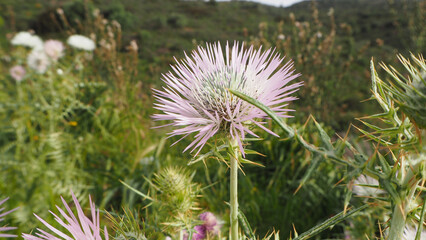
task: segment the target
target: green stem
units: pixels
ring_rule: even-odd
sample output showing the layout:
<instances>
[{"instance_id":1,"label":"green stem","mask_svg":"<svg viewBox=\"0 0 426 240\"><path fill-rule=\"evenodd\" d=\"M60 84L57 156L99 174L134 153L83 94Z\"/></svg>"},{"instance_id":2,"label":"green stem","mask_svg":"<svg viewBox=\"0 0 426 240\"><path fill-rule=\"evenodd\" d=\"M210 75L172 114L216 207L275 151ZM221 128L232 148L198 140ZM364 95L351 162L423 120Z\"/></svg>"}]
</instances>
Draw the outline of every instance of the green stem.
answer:
<instances>
[{"instance_id":1,"label":"green stem","mask_svg":"<svg viewBox=\"0 0 426 240\"><path fill-rule=\"evenodd\" d=\"M231 139L229 143L230 144L229 148L230 168L230 204L231 208L230 215L230 230L231 240L238 240L238 158L240 153L238 147L236 139Z\"/></svg>"},{"instance_id":2,"label":"green stem","mask_svg":"<svg viewBox=\"0 0 426 240\"><path fill-rule=\"evenodd\" d=\"M405 206L405 202L403 202L400 204L395 205L393 212L392 217L390 228L389 236L388 240L398 240L402 239L403 231L404 231L406 215Z\"/></svg>"},{"instance_id":3,"label":"green stem","mask_svg":"<svg viewBox=\"0 0 426 240\"><path fill-rule=\"evenodd\" d=\"M416 179L416 175L418 174L420 164L420 160L418 163L410 167L407 172L404 176L402 181L402 185L401 185L403 189L410 189L402 202L395 204L394 210L393 210L391 223L390 228L389 236L388 240L398 240L402 239L403 234L405 226L406 219L409 209L410 204L415 193L417 187L420 180Z\"/></svg>"}]
</instances>

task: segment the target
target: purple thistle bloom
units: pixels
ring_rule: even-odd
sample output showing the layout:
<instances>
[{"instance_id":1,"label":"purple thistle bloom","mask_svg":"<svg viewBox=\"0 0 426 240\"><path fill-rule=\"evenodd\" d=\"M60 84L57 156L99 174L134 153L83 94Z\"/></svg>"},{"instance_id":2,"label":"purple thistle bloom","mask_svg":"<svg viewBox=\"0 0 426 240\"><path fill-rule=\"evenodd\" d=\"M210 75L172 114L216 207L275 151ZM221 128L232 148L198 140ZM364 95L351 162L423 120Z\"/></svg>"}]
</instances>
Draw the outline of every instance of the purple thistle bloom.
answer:
<instances>
[{"instance_id":1,"label":"purple thistle bloom","mask_svg":"<svg viewBox=\"0 0 426 240\"><path fill-rule=\"evenodd\" d=\"M192 240L202 240L206 238L207 234L206 229L204 225L198 225L194 227L194 231L192 235ZM185 230L183 238L184 240L188 240L189 235Z\"/></svg>"},{"instance_id":2,"label":"purple thistle bloom","mask_svg":"<svg viewBox=\"0 0 426 240\"><path fill-rule=\"evenodd\" d=\"M195 233L194 232L193 237L192 239L195 240L201 240L205 238L206 238L206 229L204 225L200 225L202 226L196 226L194 227Z\"/></svg>"},{"instance_id":3,"label":"purple thistle bloom","mask_svg":"<svg viewBox=\"0 0 426 240\"><path fill-rule=\"evenodd\" d=\"M39 233L36 233L37 236L27 234L23 234L23 238L29 240L59 240L63 239L68 240L102 240L102 236L100 232L101 231L99 219L99 209L96 212L95 205L89 196L92 218L90 219L84 215L84 213L78 201L73 192L71 192L73 200L77 210L78 218L74 215L71 209L63 198L61 197L63 203L68 213L68 214L63 210L57 206L56 206L59 211L68 223L65 222L55 214L51 211L49 212L54 216L56 221L62 226L67 229L71 236L64 233L55 228L38 216L34 214L43 224L53 232L61 238L59 238L45 231L38 228ZM109 240L106 226L104 232L105 240Z\"/></svg>"},{"instance_id":4,"label":"purple thistle bloom","mask_svg":"<svg viewBox=\"0 0 426 240\"><path fill-rule=\"evenodd\" d=\"M294 74L293 63L289 61L280 67L284 60L274 50L270 49L266 51L256 50L252 46L247 50L236 42L232 48L227 44L224 53L219 42L215 44L207 44L207 48L199 47L191 55L171 66L174 73L170 72L164 74L162 79L167 85L161 90L153 90L157 101L155 108L164 112L153 116L154 120L170 120L174 122L163 126L173 126L178 127L168 134L172 136L180 135L184 138L192 133L196 133L194 141L186 147L185 151L192 148L191 152L198 148L197 154L211 137L220 132L228 134L238 142L241 151L244 155L242 142L247 133L257 137L249 128L249 124L254 124L272 134L277 135L264 126L265 122L257 120L268 117L263 111L231 94L228 89L239 91L259 101L273 110L281 117L290 117L287 113L290 109L285 108L289 102L298 99L289 95L298 90L302 83L295 83L287 85L301 74Z\"/></svg>"},{"instance_id":5,"label":"purple thistle bloom","mask_svg":"<svg viewBox=\"0 0 426 240\"><path fill-rule=\"evenodd\" d=\"M204 222L203 225L208 233L215 234L213 235L218 235L219 231L221 226L218 223L218 221L216 217L213 213L209 212L205 212L201 214L200 214L199 218Z\"/></svg>"},{"instance_id":6,"label":"purple thistle bloom","mask_svg":"<svg viewBox=\"0 0 426 240\"><path fill-rule=\"evenodd\" d=\"M3 238L10 237L16 237L18 236L11 234L6 234L1 232L4 232L10 230L16 229L16 227L0 227L0 238L5 237ZM4 210L4 208L0 208L0 222L2 222L4 220L3 217L12 212L16 210L17 208L11 210L6 212L2 213ZM8 200L10 198L7 198L0 201L0 206Z\"/></svg>"}]
</instances>

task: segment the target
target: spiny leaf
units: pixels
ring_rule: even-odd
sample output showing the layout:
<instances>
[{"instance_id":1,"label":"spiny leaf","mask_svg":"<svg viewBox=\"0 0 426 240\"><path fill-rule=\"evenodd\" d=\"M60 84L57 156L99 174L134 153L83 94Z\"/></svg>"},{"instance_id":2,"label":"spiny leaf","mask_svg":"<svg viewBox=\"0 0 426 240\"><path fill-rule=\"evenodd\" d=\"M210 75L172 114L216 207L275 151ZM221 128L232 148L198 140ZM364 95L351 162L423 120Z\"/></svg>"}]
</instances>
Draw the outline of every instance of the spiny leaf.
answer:
<instances>
[{"instance_id":1,"label":"spiny leaf","mask_svg":"<svg viewBox=\"0 0 426 240\"><path fill-rule=\"evenodd\" d=\"M132 187L126 183L121 180L119 180L122 184L137 194L141 196L146 199L153 201L153 199L152 198L148 196L136 189Z\"/></svg>"},{"instance_id":2,"label":"spiny leaf","mask_svg":"<svg viewBox=\"0 0 426 240\"><path fill-rule=\"evenodd\" d=\"M292 240L301 240L308 239L318 234L326 229L331 227L344 220L350 217L356 213L361 211L365 209L370 205L366 204L362 206L357 208L350 211L346 214L343 211L333 217L328 219L322 223L321 223L305 232L301 234L297 237Z\"/></svg>"},{"instance_id":3,"label":"spiny leaf","mask_svg":"<svg viewBox=\"0 0 426 240\"><path fill-rule=\"evenodd\" d=\"M417 228L417 232L415 238L415 240L422 240L420 239L423 229L423 221L425 213L426 204L426 200L424 200L422 208L420 215L420 218L419 223Z\"/></svg>"},{"instance_id":4,"label":"spiny leaf","mask_svg":"<svg viewBox=\"0 0 426 240\"><path fill-rule=\"evenodd\" d=\"M325 144L327 150L334 150L331 141L330 137L328 135L318 122L313 118L312 118L315 124L315 125L318 130L319 131L322 142Z\"/></svg>"},{"instance_id":5,"label":"spiny leaf","mask_svg":"<svg viewBox=\"0 0 426 240\"><path fill-rule=\"evenodd\" d=\"M317 170L317 168L322 159L321 155L315 154L312 160L312 162L308 168L300 183L298 187L295 191L294 193L295 195L306 182L310 177L315 170Z\"/></svg>"}]
</instances>

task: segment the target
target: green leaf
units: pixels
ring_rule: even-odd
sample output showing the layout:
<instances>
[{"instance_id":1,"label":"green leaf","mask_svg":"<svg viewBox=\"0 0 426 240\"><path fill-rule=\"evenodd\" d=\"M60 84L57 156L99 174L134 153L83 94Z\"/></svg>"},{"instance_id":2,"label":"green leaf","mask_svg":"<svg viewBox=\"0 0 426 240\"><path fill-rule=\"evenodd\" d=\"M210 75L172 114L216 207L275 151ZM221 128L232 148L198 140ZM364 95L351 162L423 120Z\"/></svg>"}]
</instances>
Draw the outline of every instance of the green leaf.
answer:
<instances>
[{"instance_id":1,"label":"green leaf","mask_svg":"<svg viewBox=\"0 0 426 240\"><path fill-rule=\"evenodd\" d=\"M217 147L213 147L210 151L197 157L198 158L194 158L186 165L191 165L198 162L203 161L207 159L212 156L221 156L219 152L224 150L226 149L228 145L227 144L223 144L223 145Z\"/></svg>"},{"instance_id":2,"label":"green leaf","mask_svg":"<svg viewBox=\"0 0 426 240\"><path fill-rule=\"evenodd\" d=\"M305 232L301 234L297 237L292 240L301 240L308 239L318 234L326 229L331 227L344 220L350 217L356 213L361 211L365 209L370 205L366 204L362 206L357 208L350 211L346 214L343 211L333 217L328 219L322 223L321 223Z\"/></svg>"},{"instance_id":3,"label":"green leaf","mask_svg":"<svg viewBox=\"0 0 426 240\"><path fill-rule=\"evenodd\" d=\"M153 199L152 198L148 196L136 189L132 187L126 183L121 180L119 180L122 184L137 194L141 196L146 199L153 201Z\"/></svg>"},{"instance_id":4,"label":"green leaf","mask_svg":"<svg viewBox=\"0 0 426 240\"><path fill-rule=\"evenodd\" d=\"M246 235L248 235L250 240L256 240L256 237L246 217L243 212L239 209L238 210L238 217L242 227Z\"/></svg>"},{"instance_id":5,"label":"green leaf","mask_svg":"<svg viewBox=\"0 0 426 240\"><path fill-rule=\"evenodd\" d=\"M257 107L262 110L273 120L287 133L289 138L295 137L300 144L306 149L311 152L320 154L327 158L331 159L340 164L353 166L353 164L342 159L336 156L333 151L328 151L326 152L322 151L315 146L306 142L301 135L297 133L297 131L283 122L281 118L277 115L268 107L262 103L257 100L246 95L240 92L230 89L228 89L231 93L240 98Z\"/></svg>"},{"instance_id":6,"label":"green leaf","mask_svg":"<svg viewBox=\"0 0 426 240\"><path fill-rule=\"evenodd\" d=\"M389 177L392 169L391 167L384 157L379 153L377 153L379 161L380 166L381 166L383 171L385 175Z\"/></svg>"},{"instance_id":7,"label":"green leaf","mask_svg":"<svg viewBox=\"0 0 426 240\"><path fill-rule=\"evenodd\" d=\"M313 118L312 118L314 122L316 127L318 130L319 131L322 142L325 144L327 150L331 151L334 150L333 145L332 145L330 137L328 135L318 122Z\"/></svg>"},{"instance_id":8,"label":"green leaf","mask_svg":"<svg viewBox=\"0 0 426 240\"><path fill-rule=\"evenodd\" d=\"M300 183L298 187L295 191L294 194L296 194L300 189L307 181L315 170L317 170L317 168L322 159L321 155L315 154L312 160L312 162L308 168Z\"/></svg>"},{"instance_id":9,"label":"green leaf","mask_svg":"<svg viewBox=\"0 0 426 240\"><path fill-rule=\"evenodd\" d=\"M261 167L265 167L263 164L248 160L248 159L243 158L239 158L239 161L242 163L255 165Z\"/></svg>"},{"instance_id":10,"label":"green leaf","mask_svg":"<svg viewBox=\"0 0 426 240\"><path fill-rule=\"evenodd\" d=\"M257 100L246 95L240 92L230 89L227 90L231 92L231 93L245 101L250 103L264 111L268 116L272 119L287 133L290 138L294 136L296 131L284 123L280 117L275 114L271 109L262 103Z\"/></svg>"},{"instance_id":11,"label":"green leaf","mask_svg":"<svg viewBox=\"0 0 426 240\"><path fill-rule=\"evenodd\" d=\"M426 200L424 200L420 216L419 225L418 223L417 232L415 238L415 240L422 240L420 239L423 229L423 225L422 223L424 222L424 218L426 205Z\"/></svg>"}]
</instances>

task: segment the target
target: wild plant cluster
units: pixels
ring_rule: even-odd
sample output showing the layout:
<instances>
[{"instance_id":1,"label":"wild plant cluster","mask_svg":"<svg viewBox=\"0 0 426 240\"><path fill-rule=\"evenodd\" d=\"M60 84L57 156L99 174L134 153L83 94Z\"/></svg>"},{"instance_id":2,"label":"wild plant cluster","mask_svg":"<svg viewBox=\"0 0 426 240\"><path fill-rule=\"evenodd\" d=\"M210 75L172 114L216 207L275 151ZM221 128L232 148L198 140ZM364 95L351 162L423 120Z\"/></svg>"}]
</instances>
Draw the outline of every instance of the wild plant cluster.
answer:
<instances>
[{"instance_id":1,"label":"wild plant cluster","mask_svg":"<svg viewBox=\"0 0 426 240\"><path fill-rule=\"evenodd\" d=\"M0 238L49 239L233 239L366 239L423 239L426 235L424 230L426 163L426 64L422 55L413 53L408 57L396 55L399 65L379 64L383 72L378 72L375 60L371 58L367 76L362 72L356 79L369 79L371 97L366 104L376 104L381 111L358 119L359 123L344 133L334 134L333 130L316 119L326 120L350 105L336 106L331 81L319 83L318 79L334 78L334 84L342 84L350 99L350 88L359 83L348 81L351 65L360 59L344 56L354 42L337 42L337 29L351 35L351 27L345 24L337 25L330 9L327 27L318 19L318 10L313 8L313 22L300 22L291 14L289 23L281 22L277 30L270 34L265 23L261 23L259 36L250 38L247 42L209 43L197 47L182 60L178 59L162 77L163 84L152 84L140 69L138 50L143 43L132 41L123 47L120 22L107 20L98 9L88 13L85 22L72 23L60 8L55 19L64 30L57 38L42 38L33 32L8 33L6 46L0 48L0 198ZM298 111L313 112L306 118Z\"/></svg>"}]
</instances>

